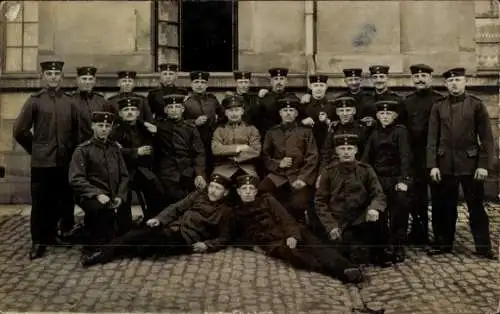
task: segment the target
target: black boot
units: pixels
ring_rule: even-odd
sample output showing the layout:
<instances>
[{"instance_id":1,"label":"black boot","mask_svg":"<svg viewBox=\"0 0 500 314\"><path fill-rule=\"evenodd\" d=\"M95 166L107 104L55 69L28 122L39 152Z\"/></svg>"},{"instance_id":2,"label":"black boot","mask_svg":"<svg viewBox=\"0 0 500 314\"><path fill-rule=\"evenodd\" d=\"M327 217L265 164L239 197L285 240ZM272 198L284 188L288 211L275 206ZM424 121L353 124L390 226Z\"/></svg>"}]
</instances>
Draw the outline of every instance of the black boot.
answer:
<instances>
[{"instance_id":1,"label":"black boot","mask_svg":"<svg viewBox=\"0 0 500 314\"><path fill-rule=\"evenodd\" d=\"M342 282L345 283L360 283L364 281L365 280L365 276L360 268L348 268L343 271L343 275L341 277Z\"/></svg>"},{"instance_id":2,"label":"black boot","mask_svg":"<svg viewBox=\"0 0 500 314\"><path fill-rule=\"evenodd\" d=\"M496 259L495 255L491 249L486 249L488 250L476 250L476 252L474 254L480 258L485 259L492 260L496 260Z\"/></svg>"},{"instance_id":3,"label":"black boot","mask_svg":"<svg viewBox=\"0 0 500 314\"><path fill-rule=\"evenodd\" d=\"M29 254L30 260L33 260L38 259L43 257L46 251L46 247L45 245L37 244L33 244L32 246Z\"/></svg>"},{"instance_id":4,"label":"black boot","mask_svg":"<svg viewBox=\"0 0 500 314\"><path fill-rule=\"evenodd\" d=\"M89 267L98 264L104 264L112 260L112 258L104 252L102 251L96 251L96 252L89 254L82 254L81 261L82 266L85 267Z\"/></svg>"},{"instance_id":5,"label":"black boot","mask_svg":"<svg viewBox=\"0 0 500 314\"><path fill-rule=\"evenodd\" d=\"M392 261L396 264L404 262L406 257L406 251L404 247L400 245L395 248L393 253L393 257Z\"/></svg>"}]
</instances>

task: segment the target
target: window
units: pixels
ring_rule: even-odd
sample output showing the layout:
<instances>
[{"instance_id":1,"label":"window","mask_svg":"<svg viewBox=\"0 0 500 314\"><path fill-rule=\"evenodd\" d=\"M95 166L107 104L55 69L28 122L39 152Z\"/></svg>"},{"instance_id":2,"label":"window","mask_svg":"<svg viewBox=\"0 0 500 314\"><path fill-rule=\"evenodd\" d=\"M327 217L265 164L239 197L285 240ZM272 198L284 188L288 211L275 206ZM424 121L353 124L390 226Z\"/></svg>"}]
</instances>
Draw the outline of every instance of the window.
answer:
<instances>
[{"instance_id":1,"label":"window","mask_svg":"<svg viewBox=\"0 0 500 314\"><path fill-rule=\"evenodd\" d=\"M7 73L28 72L36 72L38 67L38 5L37 1L9 1L3 3L2 7L1 25L4 45L2 53L2 70Z\"/></svg>"},{"instance_id":2,"label":"window","mask_svg":"<svg viewBox=\"0 0 500 314\"><path fill-rule=\"evenodd\" d=\"M237 68L238 45L237 30L237 1L209 1L155 0L154 5L154 11L157 18L155 40L156 61L155 68L162 62L166 62L179 64L181 71L201 70L215 72L229 72Z\"/></svg>"}]
</instances>

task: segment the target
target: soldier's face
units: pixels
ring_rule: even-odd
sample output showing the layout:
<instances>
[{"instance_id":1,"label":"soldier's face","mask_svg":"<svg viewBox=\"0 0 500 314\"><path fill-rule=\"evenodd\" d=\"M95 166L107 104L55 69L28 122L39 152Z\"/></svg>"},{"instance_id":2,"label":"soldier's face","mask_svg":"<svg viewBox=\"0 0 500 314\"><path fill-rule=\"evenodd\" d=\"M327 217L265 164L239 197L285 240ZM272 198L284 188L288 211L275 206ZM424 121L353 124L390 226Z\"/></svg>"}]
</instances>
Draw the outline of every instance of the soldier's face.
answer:
<instances>
[{"instance_id":1,"label":"soldier's face","mask_svg":"<svg viewBox=\"0 0 500 314\"><path fill-rule=\"evenodd\" d=\"M118 81L118 85L120 89L121 92L132 92L135 86L135 79L129 78L120 78Z\"/></svg>"},{"instance_id":2,"label":"soldier's face","mask_svg":"<svg viewBox=\"0 0 500 314\"><path fill-rule=\"evenodd\" d=\"M378 74L374 74L371 76L373 83L375 89L380 90L384 90L387 86L388 79L388 75L387 74L379 73Z\"/></svg>"},{"instance_id":3,"label":"soldier's face","mask_svg":"<svg viewBox=\"0 0 500 314\"><path fill-rule=\"evenodd\" d=\"M46 86L50 88L57 88L61 83L63 78L63 74L62 71L58 70L47 70L42 73L42 79Z\"/></svg>"},{"instance_id":4,"label":"soldier's face","mask_svg":"<svg viewBox=\"0 0 500 314\"><path fill-rule=\"evenodd\" d=\"M361 78L359 77L348 77L344 78L345 85L352 91L358 91L361 85Z\"/></svg>"},{"instance_id":5,"label":"soldier's face","mask_svg":"<svg viewBox=\"0 0 500 314\"><path fill-rule=\"evenodd\" d=\"M287 83L287 77L281 76L278 76L271 78L271 82L272 90L277 92L281 92L285 90Z\"/></svg>"},{"instance_id":6,"label":"soldier's face","mask_svg":"<svg viewBox=\"0 0 500 314\"><path fill-rule=\"evenodd\" d=\"M191 87L194 93L203 93L206 91L208 84L207 80L197 79L191 82Z\"/></svg>"},{"instance_id":7,"label":"soldier's face","mask_svg":"<svg viewBox=\"0 0 500 314\"><path fill-rule=\"evenodd\" d=\"M237 189L237 192L240 197L240 198L243 203L249 203L254 201L257 195L258 191L257 187L251 184L245 184L243 185Z\"/></svg>"},{"instance_id":8,"label":"soldier's face","mask_svg":"<svg viewBox=\"0 0 500 314\"><path fill-rule=\"evenodd\" d=\"M78 89L81 91L92 91L96 84L96 79L94 76L90 75L81 75L83 76L78 76L76 81Z\"/></svg>"},{"instance_id":9,"label":"soldier's face","mask_svg":"<svg viewBox=\"0 0 500 314\"><path fill-rule=\"evenodd\" d=\"M397 117L398 115L396 112L392 111L384 110L386 111L378 111L376 114L377 119L378 119L382 126L384 127L393 123Z\"/></svg>"},{"instance_id":10,"label":"soldier's face","mask_svg":"<svg viewBox=\"0 0 500 314\"><path fill-rule=\"evenodd\" d=\"M126 107L122 108L119 112L119 115L123 121L130 122L136 121L139 115L139 111L137 107L135 107L129 106L131 107Z\"/></svg>"},{"instance_id":11,"label":"soldier's face","mask_svg":"<svg viewBox=\"0 0 500 314\"><path fill-rule=\"evenodd\" d=\"M294 108L283 108L281 109L280 109L279 113L283 123L290 123L294 121L298 115L298 111Z\"/></svg>"},{"instance_id":12,"label":"soldier's face","mask_svg":"<svg viewBox=\"0 0 500 314\"><path fill-rule=\"evenodd\" d=\"M184 110L185 109L183 104L168 104L165 108L165 112L166 114L169 119L178 120L182 118Z\"/></svg>"},{"instance_id":13,"label":"soldier's face","mask_svg":"<svg viewBox=\"0 0 500 314\"><path fill-rule=\"evenodd\" d=\"M335 147L336 154L340 158L338 159L342 162L354 161L358 150L357 146L353 145L340 145Z\"/></svg>"},{"instance_id":14,"label":"soldier's face","mask_svg":"<svg viewBox=\"0 0 500 314\"><path fill-rule=\"evenodd\" d=\"M208 197L210 201L215 202L220 200L228 194L228 190L221 184L213 181L209 183L207 191Z\"/></svg>"},{"instance_id":15,"label":"soldier's face","mask_svg":"<svg viewBox=\"0 0 500 314\"><path fill-rule=\"evenodd\" d=\"M412 75L412 79L416 89L425 89L430 87L432 80L432 76L428 73L416 73Z\"/></svg>"},{"instance_id":16,"label":"soldier's face","mask_svg":"<svg viewBox=\"0 0 500 314\"><path fill-rule=\"evenodd\" d=\"M451 77L447 79L446 78L445 84L450 94L455 95L460 95L464 93L465 92L466 84L466 80L464 76L460 76L458 77Z\"/></svg>"},{"instance_id":17,"label":"soldier's face","mask_svg":"<svg viewBox=\"0 0 500 314\"><path fill-rule=\"evenodd\" d=\"M248 93L248 92L250 88L250 80L248 79L239 79L237 80L236 81L236 87L237 91L239 94L243 94Z\"/></svg>"},{"instance_id":18,"label":"soldier's face","mask_svg":"<svg viewBox=\"0 0 500 314\"><path fill-rule=\"evenodd\" d=\"M161 84L166 85L172 85L175 81L177 77L177 72L171 71L161 71L160 74L160 80Z\"/></svg>"},{"instance_id":19,"label":"soldier's face","mask_svg":"<svg viewBox=\"0 0 500 314\"><path fill-rule=\"evenodd\" d=\"M238 122L242 120L242 117L244 113L244 109L241 107L236 107L232 108L229 108L225 110L225 114L229 121L232 122Z\"/></svg>"},{"instance_id":20,"label":"soldier's face","mask_svg":"<svg viewBox=\"0 0 500 314\"><path fill-rule=\"evenodd\" d=\"M92 125L92 129L94 133L94 136L99 139L107 139L112 129L113 123L107 122L93 122Z\"/></svg>"},{"instance_id":21,"label":"soldier's face","mask_svg":"<svg viewBox=\"0 0 500 314\"><path fill-rule=\"evenodd\" d=\"M340 108L336 108L336 113L340 120L341 124L345 124L349 123L353 120L356 113L356 108L352 107L342 107Z\"/></svg>"},{"instance_id":22,"label":"soldier's face","mask_svg":"<svg viewBox=\"0 0 500 314\"><path fill-rule=\"evenodd\" d=\"M310 84L310 90L311 88L313 98L318 99L320 99L324 97L326 93L327 87L328 87L326 83L319 82L315 82Z\"/></svg>"}]
</instances>

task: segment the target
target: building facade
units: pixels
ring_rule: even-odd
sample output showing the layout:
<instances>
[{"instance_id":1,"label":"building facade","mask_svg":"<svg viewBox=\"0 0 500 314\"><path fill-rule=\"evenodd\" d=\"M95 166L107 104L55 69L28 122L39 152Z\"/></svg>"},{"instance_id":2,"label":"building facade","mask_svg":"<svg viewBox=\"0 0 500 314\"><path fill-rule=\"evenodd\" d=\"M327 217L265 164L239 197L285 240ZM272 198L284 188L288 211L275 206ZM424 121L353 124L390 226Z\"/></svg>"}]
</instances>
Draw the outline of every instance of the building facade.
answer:
<instances>
[{"instance_id":1,"label":"building facade","mask_svg":"<svg viewBox=\"0 0 500 314\"><path fill-rule=\"evenodd\" d=\"M158 84L155 72L157 64L165 61L179 64L182 72L179 81L180 85L189 85L186 71L205 70L212 73L209 85L219 96L233 84L231 71L238 69L255 72L253 82L256 88L268 86L267 69L274 66L290 67L289 85L300 94L305 90L307 73L321 72L330 75L331 93L335 94L343 88L341 71L346 67L362 67L366 72L371 64L385 64L391 66L391 85L403 94L410 92L409 66L414 63L428 63L436 69L435 86L439 89L443 88L440 73L451 67L462 66L466 68L471 92L485 100L491 116L494 134L498 136L498 83L500 30L498 20L498 4L496 0L467 1L411 1L405 0L365 1L157 1L9 1L2 6L0 25L0 160L7 168L7 177L0 182L0 203L29 203L29 158L12 139L12 124L26 98L39 87L39 62L50 59L65 60L65 87L73 87L76 66L91 65L98 67L98 90L106 94L116 90L115 72L119 70L134 70L139 73L138 90L144 92ZM488 182L488 195L496 198L498 187L498 176L496 170ZM17 2L20 6L17 15L8 15L9 11Z\"/></svg>"}]
</instances>

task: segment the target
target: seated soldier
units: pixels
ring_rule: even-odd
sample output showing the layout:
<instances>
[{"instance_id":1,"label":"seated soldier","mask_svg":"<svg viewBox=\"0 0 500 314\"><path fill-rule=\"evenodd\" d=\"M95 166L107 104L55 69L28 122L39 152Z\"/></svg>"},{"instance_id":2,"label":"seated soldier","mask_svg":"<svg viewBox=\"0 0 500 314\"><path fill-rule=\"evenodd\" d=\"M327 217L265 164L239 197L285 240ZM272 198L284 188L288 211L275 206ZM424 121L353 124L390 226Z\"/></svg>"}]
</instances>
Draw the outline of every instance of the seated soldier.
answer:
<instances>
[{"instance_id":1,"label":"seated soldier","mask_svg":"<svg viewBox=\"0 0 500 314\"><path fill-rule=\"evenodd\" d=\"M120 237L114 239L110 244L103 247L84 262L84 266L90 266L96 264L109 262L122 253L134 255L147 253L152 254L169 255L196 252L214 252L225 247L229 241L231 230L231 208L225 200L229 190L230 180L219 175L213 175L206 191L195 191L180 201L169 206L157 216L148 220L143 228L132 230Z\"/></svg>"},{"instance_id":2,"label":"seated soldier","mask_svg":"<svg viewBox=\"0 0 500 314\"><path fill-rule=\"evenodd\" d=\"M345 282L359 282L363 280L362 272L334 249L314 236L307 228L298 223L282 205L274 197L267 193L260 194L257 189L259 182L258 178L248 175L238 177L237 192L241 201L233 212L234 222L233 227L238 232L236 240L254 245L254 250L285 261L296 267L308 270L320 272L339 279Z\"/></svg>"},{"instance_id":3,"label":"seated soldier","mask_svg":"<svg viewBox=\"0 0 500 314\"><path fill-rule=\"evenodd\" d=\"M155 136L155 171L162 185L165 195L163 202L164 207L182 199L197 188L202 189L206 188L205 173L205 150L199 133L195 125L187 122L183 119L184 107L184 95L169 95L165 97L164 109L166 114L166 119L159 118L156 122L157 128L157 132Z\"/></svg>"},{"instance_id":4,"label":"seated soldier","mask_svg":"<svg viewBox=\"0 0 500 314\"><path fill-rule=\"evenodd\" d=\"M121 145L123 154L128 170L133 191L134 189L141 203L145 221L159 213L162 208L158 202L164 193L160 183L152 170L153 164L153 146L154 136L156 129L152 130L142 123L138 122L138 118L140 114L139 107L141 99L135 98L123 98L118 101L120 119L115 125L110 137ZM132 200L132 190L130 190L126 203L129 210ZM130 221L132 220L132 215L130 209L129 211Z\"/></svg>"},{"instance_id":5,"label":"seated soldier","mask_svg":"<svg viewBox=\"0 0 500 314\"><path fill-rule=\"evenodd\" d=\"M77 203L83 210L85 214L84 219L85 229L89 237L88 242L82 249L82 263L93 253L96 245L102 245L108 243L114 236L115 224L118 219L118 228L122 228L123 221L127 222L128 217L126 208L122 211L122 203L127 198L129 179L127 168L118 143L108 139L115 117L111 112L94 112L92 116L92 127L94 134L93 138L79 145L74 153L70 164L69 181L77 199Z\"/></svg>"},{"instance_id":6,"label":"seated soldier","mask_svg":"<svg viewBox=\"0 0 500 314\"><path fill-rule=\"evenodd\" d=\"M313 186L316 179L318 162L318 149L311 129L297 124L296 119L298 115L299 100L286 98L278 101L280 114L282 122L267 131L263 146L263 158L268 174L261 183L259 189L264 192L272 193L290 212L294 218L300 222L305 222L305 213L310 204L313 193Z\"/></svg>"},{"instance_id":7,"label":"seated soldier","mask_svg":"<svg viewBox=\"0 0 500 314\"><path fill-rule=\"evenodd\" d=\"M389 257L385 254L384 247L379 245L383 242L379 219L379 215L385 211L386 205L386 199L379 181L373 169L368 165L355 160L355 156L357 152L358 136L353 134L345 134L334 137L336 153L339 158L338 162L332 164L322 170L321 177L315 198L315 206L318 217L330 239L334 241L339 241L344 253L353 263L360 264L370 262L383 266L390 266Z\"/></svg>"},{"instance_id":8,"label":"seated soldier","mask_svg":"<svg viewBox=\"0 0 500 314\"><path fill-rule=\"evenodd\" d=\"M375 171L381 183L383 190L387 197L387 210L383 216L384 223L384 227L390 226L388 231L384 232L389 234L389 250L392 251L394 263L404 262L405 256L405 251L404 246L406 242L406 238L409 216L409 209L411 200L408 190L409 185L411 181L410 174L411 170L410 157L410 149L408 139L408 132L405 126L403 126L395 123L398 116L397 112L399 103L395 101L380 101L375 104L377 109L376 116L379 122L377 127L373 130L367 142L364 153L362 157L362 161L371 165Z\"/></svg>"},{"instance_id":9,"label":"seated soldier","mask_svg":"<svg viewBox=\"0 0 500 314\"><path fill-rule=\"evenodd\" d=\"M225 98L222 102L228 122L223 126L219 126L215 131L211 143L215 161L215 168L213 172L220 174L228 178L232 178L236 175L249 174L257 176L256 168L254 164L255 159L259 157L261 152L261 140L259 132L256 127L249 125L242 121L244 110L242 99L236 96L231 96Z\"/></svg>"}]
</instances>

